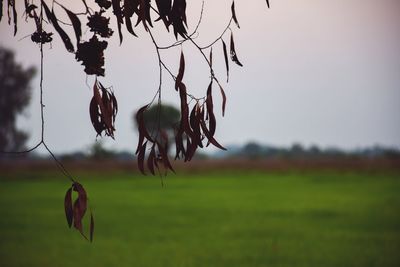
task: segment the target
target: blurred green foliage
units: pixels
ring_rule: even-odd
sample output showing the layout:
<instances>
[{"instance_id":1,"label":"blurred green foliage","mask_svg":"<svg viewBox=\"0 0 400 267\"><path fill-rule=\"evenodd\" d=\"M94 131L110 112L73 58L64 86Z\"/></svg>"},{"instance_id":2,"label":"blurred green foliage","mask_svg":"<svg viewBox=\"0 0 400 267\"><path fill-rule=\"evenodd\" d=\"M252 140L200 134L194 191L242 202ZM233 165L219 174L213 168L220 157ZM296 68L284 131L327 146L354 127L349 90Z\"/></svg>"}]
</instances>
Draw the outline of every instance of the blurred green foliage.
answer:
<instances>
[{"instance_id":1,"label":"blurred green foliage","mask_svg":"<svg viewBox=\"0 0 400 267\"><path fill-rule=\"evenodd\" d=\"M151 267L202 266L308 266L349 266L400 266L400 173L344 173L323 171L270 173L227 171L217 173L170 176L165 178L166 187L161 187L159 178L136 176L121 172L83 173L78 174L88 191L96 219L95 241L91 244L82 239L77 232L67 228L63 207L63 197L69 185L58 172L33 172L16 174L0 173L0 214L0 266L147 266Z\"/></svg>"}]
</instances>

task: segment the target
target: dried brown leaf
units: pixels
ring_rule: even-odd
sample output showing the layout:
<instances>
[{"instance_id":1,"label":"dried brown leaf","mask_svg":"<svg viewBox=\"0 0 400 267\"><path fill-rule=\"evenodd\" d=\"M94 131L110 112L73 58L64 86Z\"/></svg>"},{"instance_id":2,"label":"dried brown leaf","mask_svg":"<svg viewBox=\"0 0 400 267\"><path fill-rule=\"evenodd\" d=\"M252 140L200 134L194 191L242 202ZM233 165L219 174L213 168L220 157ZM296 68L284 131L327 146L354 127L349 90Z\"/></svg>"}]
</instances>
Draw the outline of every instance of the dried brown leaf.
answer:
<instances>
[{"instance_id":1,"label":"dried brown leaf","mask_svg":"<svg viewBox=\"0 0 400 267\"><path fill-rule=\"evenodd\" d=\"M223 149L221 150L226 150L226 148L225 148L216 141L213 136L212 136L207 128L207 127L204 121L202 120L200 124L203 131L203 132L211 144L212 144L218 148Z\"/></svg>"},{"instance_id":2,"label":"dried brown leaf","mask_svg":"<svg viewBox=\"0 0 400 267\"><path fill-rule=\"evenodd\" d=\"M173 172L175 173L175 172L169 160L168 155L164 146L163 146L158 142L157 141L157 146L159 152L160 152L162 163L163 161L164 167L165 169L169 169Z\"/></svg>"},{"instance_id":3,"label":"dried brown leaf","mask_svg":"<svg viewBox=\"0 0 400 267\"><path fill-rule=\"evenodd\" d=\"M176 78L175 85L175 90L179 91L177 90L182 82L182 80L184 75L185 69L185 61L183 51L181 51L180 62L180 64L178 74Z\"/></svg>"},{"instance_id":4,"label":"dried brown leaf","mask_svg":"<svg viewBox=\"0 0 400 267\"><path fill-rule=\"evenodd\" d=\"M222 99L222 115L223 117L225 113L226 103L226 95L221 85L219 85Z\"/></svg>"},{"instance_id":5,"label":"dried brown leaf","mask_svg":"<svg viewBox=\"0 0 400 267\"><path fill-rule=\"evenodd\" d=\"M155 175L154 165L155 157L155 146L154 143L149 154L147 161L147 166L152 175Z\"/></svg>"},{"instance_id":6,"label":"dried brown leaf","mask_svg":"<svg viewBox=\"0 0 400 267\"><path fill-rule=\"evenodd\" d=\"M66 193L64 203L65 213L68 225L71 229L73 218L73 214L72 197L72 188L69 188Z\"/></svg>"},{"instance_id":7,"label":"dried brown leaf","mask_svg":"<svg viewBox=\"0 0 400 267\"><path fill-rule=\"evenodd\" d=\"M141 147L138 154L137 160L139 169L142 174L146 175L145 171L144 170L144 163L145 153L147 144L147 140Z\"/></svg>"}]
</instances>

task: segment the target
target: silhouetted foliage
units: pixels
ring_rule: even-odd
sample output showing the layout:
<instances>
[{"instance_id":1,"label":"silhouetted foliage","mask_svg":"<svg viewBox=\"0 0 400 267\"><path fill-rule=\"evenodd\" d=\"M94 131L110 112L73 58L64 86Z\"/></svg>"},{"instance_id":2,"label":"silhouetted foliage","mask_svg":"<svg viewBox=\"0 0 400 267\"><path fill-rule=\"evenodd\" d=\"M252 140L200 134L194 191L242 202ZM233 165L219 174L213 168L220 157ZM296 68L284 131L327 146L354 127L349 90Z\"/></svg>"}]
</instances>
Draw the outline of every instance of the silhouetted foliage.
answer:
<instances>
[{"instance_id":1,"label":"silhouetted foliage","mask_svg":"<svg viewBox=\"0 0 400 267\"><path fill-rule=\"evenodd\" d=\"M98 79L106 74L104 52L108 46L108 39L115 35L109 24L110 16L115 16L119 40L122 44L124 35L123 24L130 34L136 37L135 27L142 26L152 41L158 58L159 76L159 84L154 98L138 110L136 117L139 135L136 152L139 169L144 173L146 157L148 170L154 175L157 171L164 174L173 169L168 153L168 136L161 127L161 122L156 123L159 127L148 130L146 122L146 111L158 106L156 118L160 119L162 82L163 73L167 73L175 82L175 88L180 101L180 118L174 133L176 152L175 159L191 160L198 149L212 145L221 149L226 149L214 138L217 124L213 99L213 87L218 86L222 98L221 109L224 116L227 99L222 85L213 69L212 55L213 47L222 43L227 75L229 71L228 53L224 39L230 38L230 59L239 66L243 66L238 57L234 42L232 25L239 27L239 23L233 0L230 8L231 16L222 33L206 46L201 47L193 37L198 35L198 30L203 18L204 0L200 12L200 17L194 30L190 32L186 10L186 0L90 0L79 1L84 9L82 12L73 12L58 1L50 0L24 0L24 6L16 6L16 0L7 0L7 8L8 24L13 26L15 35L18 29L18 17L24 15L26 22L35 25L35 30L31 35L31 40L39 45L41 57L41 72L40 79L42 131L41 140L37 145L25 152L31 151L43 145L56 162L63 174L73 182L72 190L78 192L79 196L73 207L72 217L67 213L69 226L73 216L74 226L84 237L81 221L86 209L86 193L81 185L77 183L51 151L44 140L44 105L42 96L43 90L43 46L53 40L53 33L44 29L50 24L63 43L67 51L75 54L75 59L82 64L87 75L95 75L92 98L88 105L92 125L98 137L104 134L113 138L115 129L114 123L117 115L117 101L112 90L104 87ZM185 43L193 45L204 60L210 71L210 81L203 97L196 97L191 94L184 81L185 61L183 49ZM176 76L161 56L160 50L175 48L181 46L180 66ZM176 38L176 42L164 47L159 46L151 30L159 23ZM0 22L3 16L2 12L5 1L0 0ZM73 29L75 37L71 38L68 34L67 26ZM90 239L92 239L94 223L91 215ZM62 21L66 14L70 21ZM82 25L86 25L88 29L82 30ZM133 48L132 53L141 53ZM81 33L91 34L90 38ZM76 46L72 43L76 38ZM136 20L135 25L131 20ZM86 24L81 22L87 20Z\"/></svg>"},{"instance_id":2,"label":"silhouetted foliage","mask_svg":"<svg viewBox=\"0 0 400 267\"><path fill-rule=\"evenodd\" d=\"M16 121L18 114L21 114L30 101L31 91L30 83L36 72L33 67L25 69L18 63L15 60L14 52L0 47L0 151L13 151L23 149L28 136L28 134L16 128Z\"/></svg>"}]
</instances>

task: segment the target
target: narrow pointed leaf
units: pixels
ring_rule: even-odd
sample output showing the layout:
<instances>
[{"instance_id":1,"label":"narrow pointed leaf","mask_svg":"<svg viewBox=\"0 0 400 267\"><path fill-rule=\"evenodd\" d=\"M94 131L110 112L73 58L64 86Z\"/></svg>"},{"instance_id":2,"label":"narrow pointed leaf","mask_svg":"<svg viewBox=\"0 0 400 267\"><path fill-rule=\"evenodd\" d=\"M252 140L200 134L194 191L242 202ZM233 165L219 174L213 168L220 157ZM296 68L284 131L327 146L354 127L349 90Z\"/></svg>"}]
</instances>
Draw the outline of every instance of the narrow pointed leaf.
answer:
<instances>
[{"instance_id":1,"label":"narrow pointed leaf","mask_svg":"<svg viewBox=\"0 0 400 267\"><path fill-rule=\"evenodd\" d=\"M120 0L112 0L112 3L113 11L117 19L117 24L119 36L120 42L120 44L122 44L123 38L121 27L121 24L123 24L123 16L120 4Z\"/></svg>"},{"instance_id":2,"label":"narrow pointed leaf","mask_svg":"<svg viewBox=\"0 0 400 267\"><path fill-rule=\"evenodd\" d=\"M147 140L142 146L139 151L137 160L138 166L139 169L142 174L146 175L145 171L144 170L144 162L146 146L147 144Z\"/></svg>"},{"instance_id":3,"label":"narrow pointed leaf","mask_svg":"<svg viewBox=\"0 0 400 267\"><path fill-rule=\"evenodd\" d=\"M12 3L13 10L13 14L14 30L14 36L16 35L17 31L17 17L16 4L16 0L14 0L13 5Z\"/></svg>"},{"instance_id":4,"label":"narrow pointed leaf","mask_svg":"<svg viewBox=\"0 0 400 267\"><path fill-rule=\"evenodd\" d=\"M42 0L43 7L45 11L46 15L48 19L51 23L61 38L68 52L74 52L74 48L69 37L66 33L60 26L55 15L54 14L48 7L46 3Z\"/></svg>"},{"instance_id":5,"label":"narrow pointed leaf","mask_svg":"<svg viewBox=\"0 0 400 267\"><path fill-rule=\"evenodd\" d=\"M240 28L240 26L236 16L235 8L235 4L233 0L231 7L232 17L234 21L238 28Z\"/></svg>"},{"instance_id":6,"label":"narrow pointed leaf","mask_svg":"<svg viewBox=\"0 0 400 267\"><path fill-rule=\"evenodd\" d=\"M149 154L147 161L147 166L152 175L155 175L154 165L155 157L155 146L153 145L150 153Z\"/></svg>"},{"instance_id":7,"label":"narrow pointed leaf","mask_svg":"<svg viewBox=\"0 0 400 267\"><path fill-rule=\"evenodd\" d=\"M180 64L178 74L176 78L175 86L175 90L178 90L179 86L182 82L183 76L184 76L185 66L185 61L183 51L181 51L180 62Z\"/></svg>"},{"instance_id":8,"label":"narrow pointed leaf","mask_svg":"<svg viewBox=\"0 0 400 267\"><path fill-rule=\"evenodd\" d=\"M136 37L138 37L134 31L133 28L132 23L130 17L127 17L126 15L125 19L126 27L129 33L130 33Z\"/></svg>"},{"instance_id":9,"label":"narrow pointed leaf","mask_svg":"<svg viewBox=\"0 0 400 267\"><path fill-rule=\"evenodd\" d=\"M269 9L270 7L269 0L266 0L267 6Z\"/></svg>"},{"instance_id":10,"label":"narrow pointed leaf","mask_svg":"<svg viewBox=\"0 0 400 267\"><path fill-rule=\"evenodd\" d=\"M158 142L157 143L158 151L160 152L163 163L165 168L170 170L175 173L175 172L169 160L168 155L164 147Z\"/></svg>"},{"instance_id":11,"label":"narrow pointed leaf","mask_svg":"<svg viewBox=\"0 0 400 267\"><path fill-rule=\"evenodd\" d=\"M226 148L225 148L217 142L214 138L210 133L206 126L205 122L203 121L201 121L201 124L200 124L203 131L203 132L207 138L210 142L212 144L218 148L223 149L221 150L226 150Z\"/></svg>"},{"instance_id":12,"label":"narrow pointed leaf","mask_svg":"<svg viewBox=\"0 0 400 267\"><path fill-rule=\"evenodd\" d=\"M212 46L210 50L209 60L210 64L210 68L212 69L213 62L212 53Z\"/></svg>"},{"instance_id":13,"label":"narrow pointed leaf","mask_svg":"<svg viewBox=\"0 0 400 267\"><path fill-rule=\"evenodd\" d=\"M77 41L77 43L80 43L80 41L82 34L81 27L81 23L77 15L72 12L64 7L63 7L67 14L73 26Z\"/></svg>"},{"instance_id":14,"label":"narrow pointed leaf","mask_svg":"<svg viewBox=\"0 0 400 267\"><path fill-rule=\"evenodd\" d=\"M222 99L222 115L223 117L225 113L226 103L226 95L221 85L220 86L219 85Z\"/></svg>"},{"instance_id":15,"label":"narrow pointed leaf","mask_svg":"<svg viewBox=\"0 0 400 267\"><path fill-rule=\"evenodd\" d=\"M235 46L234 42L233 33L231 33L230 46L230 50L231 60L237 64L238 65L242 67L243 66L241 62L239 60L236 53Z\"/></svg>"},{"instance_id":16,"label":"narrow pointed leaf","mask_svg":"<svg viewBox=\"0 0 400 267\"><path fill-rule=\"evenodd\" d=\"M223 49L224 57L225 61L227 76L227 83L229 80L229 63L227 49L225 42L222 39Z\"/></svg>"}]
</instances>

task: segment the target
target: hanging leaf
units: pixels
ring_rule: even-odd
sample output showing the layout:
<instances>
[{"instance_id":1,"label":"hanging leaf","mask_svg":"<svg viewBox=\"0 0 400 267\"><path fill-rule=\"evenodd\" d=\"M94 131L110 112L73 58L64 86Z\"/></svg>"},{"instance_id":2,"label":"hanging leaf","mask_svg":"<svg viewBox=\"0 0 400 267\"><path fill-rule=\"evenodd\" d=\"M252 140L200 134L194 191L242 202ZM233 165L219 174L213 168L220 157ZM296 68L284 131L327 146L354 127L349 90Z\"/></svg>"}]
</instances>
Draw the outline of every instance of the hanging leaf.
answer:
<instances>
[{"instance_id":1,"label":"hanging leaf","mask_svg":"<svg viewBox=\"0 0 400 267\"><path fill-rule=\"evenodd\" d=\"M227 83L229 80L229 64L228 57L227 48L225 42L221 39L222 40L223 48L224 57L225 61L227 76Z\"/></svg>"},{"instance_id":2,"label":"hanging leaf","mask_svg":"<svg viewBox=\"0 0 400 267\"><path fill-rule=\"evenodd\" d=\"M185 157L186 153L183 143L183 136L184 130L183 132L182 122L175 134L175 141L176 151L175 160L180 158L182 157L180 156Z\"/></svg>"},{"instance_id":3,"label":"hanging leaf","mask_svg":"<svg viewBox=\"0 0 400 267\"><path fill-rule=\"evenodd\" d=\"M82 34L81 27L81 23L77 15L76 15L72 12L64 7L63 7L67 14L73 26L77 41L77 43L80 43L80 41Z\"/></svg>"},{"instance_id":4,"label":"hanging leaf","mask_svg":"<svg viewBox=\"0 0 400 267\"><path fill-rule=\"evenodd\" d=\"M147 162L147 166L152 175L155 175L154 164L155 159L156 161L155 154L155 146L154 143L151 149L151 153L150 151Z\"/></svg>"},{"instance_id":5,"label":"hanging leaf","mask_svg":"<svg viewBox=\"0 0 400 267\"><path fill-rule=\"evenodd\" d=\"M267 6L269 9L270 7L269 0L266 0Z\"/></svg>"},{"instance_id":6,"label":"hanging leaf","mask_svg":"<svg viewBox=\"0 0 400 267\"><path fill-rule=\"evenodd\" d=\"M233 0L231 7L232 17L234 21L238 28L240 28L240 26L237 19L235 9L235 4Z\"/></svg>"},{"instance_id":7,"label":"hanging leaf","mask_svg":"<svg viewBox=\"0 0 400 267\"><path fill-rule=\"evenodd\" d=\"M221 150L226 150L226 148L225 148L216 141L213 136L212 136L207 128L207 127L204 121L202 119L200 126L201 124L201 127L203 131L203 132L211 144L212 144L218 148L223 149Z\"/></svg>"},{"instance_id":8,"label":"hanging leaf","mask_svg":"<svg viewBox=\"0 0 400 267\"><path fill-rule=\"evenodd\" d=\"M69 188L66 193L64 203L66 219L67 219L68 226L71 228L72 224L73 216L72 197L72 188Z\"/></svg>"},{"instance_id":9,"label":"hanging leaf","mask_svg":"<svg viewBox=\"0 0 400 267\"><path fill-rule=\"evenodd\" d=\"M125 21L126 27L129 33L130 33L136 37L138 37L134 31L133 28L132 23L130 17L126 16L125 17Z\"/></svg>"},{"instance_id":10,"label":"hanging leaf","mask_svg":"<svg viewBox=\"0 0 400 267\"><path fill-rule=\"evenodd\" d=\"M49 21L50 21L54 28L60 36L68 52L74 52L74 48L69 37L66 33L60 26L55 15L48 7L46 3L42 0L43 7L45 11L47 17Z\"/></svg>"},{"instance_id":11,"label":"hanging leaf","mask_svg":"<svg viewBox=\"0 0 400 267\"><path fill-rule=\"evenodd\" d=\"M169 17L171 10L172 1L170 0L156 0L157 10L158 8L159 18L155 20L157 21L161 19L164 23L168 31L169 31L169 24L170 26Z\"/></svg>"},{"instance_id":12,"label":"hanging leaf","mask_svg":"<svg viewBox=\"0 0 400 267\"><path fill-rule=\"evenodd\" d=\"M185 61L183 51L181 51L180 62L180 64L178 74L176 78L175 85L175 90L178 91L178 89L181 83L184 75L185 67Z\"/></svg>"},{"instance_id":13,"label":"hanging leaf","mask_svg":"<svg viewBox=\"0 0 400 267\"><path fill-rule=\"evenodd\" d=\"M199 103L196 103L196 104L193 108L190 115L190 125L192 129L193 133L194 140L193 140L196 145L196 146L203 147L201 141L200 122L200 112Z\"/></svg>"},{"instance_id":14,"label":"hanging leaf","mask_svg":"<svg viewBox=\"0 0 400 267\"><path fill-rule=\"evenodd\" d=\"M187 23L186 18L186 0L174 0L173 3L171 11L169 17L169 21L172 25L174 29L174 34L177 39L178 34L184 38L185 40L187 37L187 32L186 27Z\"/></svg>"},{"instance_id":15,"label":"hanging leaf","mask_svg":"<svg viewBox=\"0 0 400 267\"><path fill-rule=\"evenodd\" d=\"M243 66L242 64L237 57L236 51L235 50L235 46L233 37L233 33L231 33L230 46L230 50L231 60L237 64L238 65L242 67Z\"/></svg>"},{"instance_id":16,"label":"hanging leaf","mask_svg":"<svg viewBox=\"0 0 400 267\"><path fill-rule=\"evenodd\" d=\"M16 0L13 0L11 1L13 10L13 15L14 31L14 36L16 35L17 31L17 17L16 4Z\"/></svg>"},{"instance_id":17,"label":"hanging leaf","mask_svg":"<svg viewBox=\"0 0 400 267\"><path fill-rule=\"evenodd\" d=\"M212 81L211 81L208 87L207 91L206 104L208 117L209 125L209 132L210 136L214 136L216 129L216 119L213 110L212 90ZM207 144L207 145L208 146L210 143Z\"/></svg>"},{"instance_id":18,"label":"hanging leaf","mask_svg":"<svg viewBox=\"0 0 400 267\"><path fill-rule=\"evenodd\" d=\"M210 50L209 61L210 65L210 69L212 69L213 62L212 51L212 46Z\"/></svg>"},{"instance_id":19,"label":"hanging leaf","mask_svg":"<svg viewBox=\"0 0 400 267\"><path fill-rule=\"evenodd\" d=\"M119 36L120 42L120 44L122 44L123 38L121 27L121 24L123 24L123 16L120 4L120 0L112 0L113 13L114 13L117 19L117 24Z\"/></svg>"},{"instance_id":20,"label":"hanging leaf","mask_svg":"<svg viewBox=\"0 0 400 267\"><path fill-rule=\"evenodd\" d=\"M226 103L226 95L221 85L219 85L220 90L222 98L222 115L223 117L225 113Z\"/></svg>"},{"instance_id":21,"label":"hanging leaf","mask_svg":"<svg viewBox=\"0 0 400 267\"><path fill-rule=\"evenodd\" d=\"M81 234L83 236L87 239L83 232L82 221L83 218L86 212L87 206L87 196L86 192L81 184L74 182L73 186L73 190L77 192L79 197L75 200L73 210L74 226Z\"/></svg>"},{"instance_id":22,"label":"hanging leaf","mask_svg":"<svg viewBox=\"0 0 400 267\"><path fill-rule=\"evenodd\" d=\"M150 0L139 0L139 4L136 13L138 17L137 21L135 26L136 26L141 22L142 22L145 29L147 32L148 28L147 23L153 28L152 23L150 15L150 8L151 10Z\"/></svg>"},{"instance_id":23,"label":"hanging leaf","mask_svg":"<svg viewBox=\"0 0 400 267\"><path fill-rule=\"evenodd\" d=\"M94 218L92 213L91 211L90 226L90 242L94 241L93 240L94 230Z\"/></svg>"},{"instance_id":24,"label":"hanging leaf","mask_svg":"<svg viewBox=\"0 0 400 267\"><path fill-rule=\"evenodd\" d=\"M140 171L143 175L147 175L146 174L144 170L144 162L146 146L147 146L147 140L141 147L139 151L137 159L138 165Z\"/></svg>"},{"instance_id":25,"label":"hanging leaf","mask_svg":"<svg viewBox=\"0 0 400 267\"><path fill-rule=\"evenodd\" d=\"M89 110L91 122L97 134L97 136L101 136L102 131L105 129L102 122L101 117L98 106L94 97L92 97L89 107Z\"/></svg>"},{"instance_id":26,"label":"hanging leaf","mask_svg":"<svg viewBox=\"0 0 400 267\"><path fill-rule=\"evenodd\" d=\"M161 158L164 165L165 169L169 169L173 172L175 173L175 172L169 160L168 155L164 146L163 146L158 142L156 142L157 144L158 151L160 152Z\"/></svg>"},{"instance_id":27,"label":"hanging leaf","mask_svg":"<svg viewBox=\"0 0 400 267\"><path fill-rule=\"evenodd\" d=\"M128 32L137 37L136 33L134 32L132 23L131 19L137 10L139 3L139 1L137 0L134 1L130 0L124 0L123 5L123 15L125 19L126 29L127 27Z\"/></svg>"}]
</instances>

